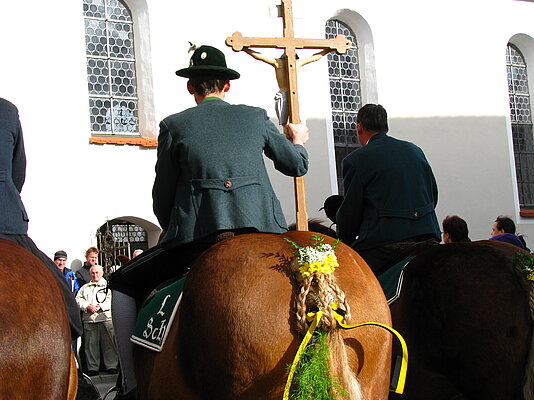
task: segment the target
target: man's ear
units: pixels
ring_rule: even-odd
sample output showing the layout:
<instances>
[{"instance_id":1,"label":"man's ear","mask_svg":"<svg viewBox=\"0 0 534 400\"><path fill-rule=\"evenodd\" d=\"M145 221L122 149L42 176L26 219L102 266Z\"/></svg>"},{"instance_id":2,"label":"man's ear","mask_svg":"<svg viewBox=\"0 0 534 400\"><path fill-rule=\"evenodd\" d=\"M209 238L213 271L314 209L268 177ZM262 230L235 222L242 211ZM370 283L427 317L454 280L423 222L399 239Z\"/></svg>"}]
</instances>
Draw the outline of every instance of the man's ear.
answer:
<instances>
[{"instance_id":1,"label":"man's ear","mask_svg":"<svg viewBox=\"0 0 534 400\"><path fill-rule=\"evenodd\" d=\"M195 92L190 80L188 80L187 85L188 92L193 95Z\"/></svg>"},{"instance_id":2,"label":"man's ear","mask_svg":"<svg viewBox=\"0 0 534 400\"><path fill-rule=\"evenodd\" d=\"M224 92L228 92L230 88L231 84L230 86L230 82L229 80L225 82L223 89Z\"/></svg>"}]
</instances>

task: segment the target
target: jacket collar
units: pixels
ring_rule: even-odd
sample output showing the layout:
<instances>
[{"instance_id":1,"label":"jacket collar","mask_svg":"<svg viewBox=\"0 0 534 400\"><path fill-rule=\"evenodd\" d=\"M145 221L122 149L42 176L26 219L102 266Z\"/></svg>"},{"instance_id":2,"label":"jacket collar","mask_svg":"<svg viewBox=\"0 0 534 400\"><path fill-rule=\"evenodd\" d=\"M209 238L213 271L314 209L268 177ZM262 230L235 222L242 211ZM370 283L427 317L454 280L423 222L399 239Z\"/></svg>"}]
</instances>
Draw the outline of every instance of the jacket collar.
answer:
<instances>
[{"instance_id":1,"label":"jacket collar","mask_svg":"<svg viewBox=\"0 0 534 400\"><path fill-rule=\"evenodd\" d=\"M376 140L388 137L386 133L377 133L370 138L368 142L369 143Z\"/></svg>"}]
</instances>

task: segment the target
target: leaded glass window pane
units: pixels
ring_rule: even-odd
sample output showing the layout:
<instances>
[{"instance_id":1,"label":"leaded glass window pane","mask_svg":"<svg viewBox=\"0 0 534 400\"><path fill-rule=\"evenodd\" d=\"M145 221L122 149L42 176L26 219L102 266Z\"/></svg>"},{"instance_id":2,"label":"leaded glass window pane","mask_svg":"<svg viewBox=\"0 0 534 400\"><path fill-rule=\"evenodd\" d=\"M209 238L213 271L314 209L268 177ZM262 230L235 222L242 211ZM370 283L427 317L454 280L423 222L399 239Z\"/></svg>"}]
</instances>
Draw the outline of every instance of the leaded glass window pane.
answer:
<instances>
[{"instance_id":1,"label":"leaded glass window pane","mask_svg":"<svg viewBox=\"0 0 534 400\"><path fill-rule=\"evenodd\" d=\"M83 0L83 7L84 11L87 63L87 74L91 131L94 134L105 134L138 135L138 101L132 16L128 8L120 0Z\"/></svg>"},{"instance_id":2,"label":"leaded glass window pane","mask_svg":"<svg viewBox=\"0 0 534 400\"><path fill-rule=\"evenodd\" d=\"M326 38L334 38L339 34L345 35L354 45L344 53L340 55L334 52L328 53L328 68L329 72L333 128L337 174L339 194L343 194L342 175L342 159L351 152L361 146L357 138L356 125L356 113L362 107L359 65L356 37L350 28L338 20L330 20L326 22L325 33Z\"/></svg>"},{"instance_id":3,"label":"leaded glass window pane","mask_svg":"<svg viewBox=\"0 0 534 400\"><path fill-rule=\"evenodd\" d=\"M524 57L518 48L508 43L506 56L508 85L509 89L509 100L512 130L513 146L520 205L521 207L530 208L534 208L534 139L527 71L527 67Z\"/></svg>"}]
</instances>

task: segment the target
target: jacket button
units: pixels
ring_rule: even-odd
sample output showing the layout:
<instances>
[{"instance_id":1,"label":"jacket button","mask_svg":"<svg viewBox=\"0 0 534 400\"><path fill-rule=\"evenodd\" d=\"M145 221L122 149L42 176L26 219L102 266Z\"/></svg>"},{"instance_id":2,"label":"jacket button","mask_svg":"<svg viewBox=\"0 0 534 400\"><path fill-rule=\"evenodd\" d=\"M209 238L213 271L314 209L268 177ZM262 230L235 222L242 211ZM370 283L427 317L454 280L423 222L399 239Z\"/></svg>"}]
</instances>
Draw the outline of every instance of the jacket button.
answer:
<instances>
[{"instance_id":1,"label":"jacket button","mask_svg":"<svg viewBox=\"0 0 534 400\"><path fill-rule=\"evenodd\" d=\"M226 188L231 188L232 184L232 182L228 180L224 182L225 189Z\"/></svg>"},{"instance_id":2,"label":"jacket button","mask_svg":"<svg viewBox=\"0 0 534 400\"><path fill-rule=\"evenodd\" d=\"M416 211L413 213L414 217L418 217L419 215L418 211Z\"/></svg>"}]
</instances>

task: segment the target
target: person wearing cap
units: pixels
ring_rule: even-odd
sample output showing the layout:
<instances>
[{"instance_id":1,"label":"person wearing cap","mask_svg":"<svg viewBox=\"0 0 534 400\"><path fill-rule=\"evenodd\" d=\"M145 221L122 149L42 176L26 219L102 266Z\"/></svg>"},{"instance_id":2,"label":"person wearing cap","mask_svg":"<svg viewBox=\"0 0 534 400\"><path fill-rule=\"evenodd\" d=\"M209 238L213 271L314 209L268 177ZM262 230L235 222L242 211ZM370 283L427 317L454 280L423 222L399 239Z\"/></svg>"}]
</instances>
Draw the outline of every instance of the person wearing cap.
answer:
<instances>
[{"instance_id":1,"label":"person wearing cap","mask_svg":"<svg viewBox=\"0 0 534 400\"><path fill-rule=\"evenodd\" d=\"M231 86L231 81L240 78L240 73L227 67L224 54L212 46L201 46L194 51L189 66L176 72L178 76L188 78L186 87L198 105L165 118L160 124L155 180L152 192L154 212L164 232L160 245L146 251L121 268L110 277L110 284L113 290L113 303L115 330L118 338L119 355L123 369L123 390L125 399L135 386L129 338L134 326L136 305L159 283L180 277L198 256L217 241L237 234L257 232L282 233L288 230L280 203L271 185L264 162L264 155L272 160L276 169L286 175L295 177L304 175L308 169L308 154L303 146L308 139L308 128L301 124L287 124L289 141L269 119L265 110L256 107L229 104L224 99Z\"/></svg>"},{"instance_id":2,"label":"person wearing cap","mask_svg":"<svg viewBox=\"0 0 534 400\"><path fill-rule=\"evenodd\" d=\"M0 227L0 238L6 239L16 243L30 252L40 259L51 272L59 283L65 303L69 320L71 335L74 340L81 335L83 329L78 308L73 295L61 273L51 259L39 249L27 233L29 219L20 195L25 181L26 167L26 159L24 145L23 134L17 107L7 100L0 98Z\"/></svg>"},{"instance_id":3,"label":"person wearing cap","mask_svg":"<svg viewBox=\"0 0 534 400\"><path fill-rule=\"evenodd\" d=\"M67 253L62 250L58 250L54 255L54 262L58 268L62 273L66 281L69 286L72 293L76 294L79 290L80 286L76 278L74 271L66 267L67 257Z\"/></svg>"}]
</instances>

